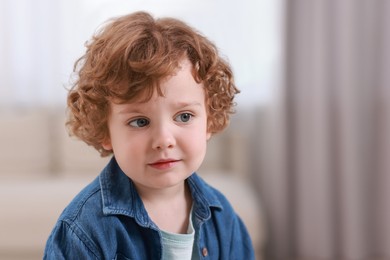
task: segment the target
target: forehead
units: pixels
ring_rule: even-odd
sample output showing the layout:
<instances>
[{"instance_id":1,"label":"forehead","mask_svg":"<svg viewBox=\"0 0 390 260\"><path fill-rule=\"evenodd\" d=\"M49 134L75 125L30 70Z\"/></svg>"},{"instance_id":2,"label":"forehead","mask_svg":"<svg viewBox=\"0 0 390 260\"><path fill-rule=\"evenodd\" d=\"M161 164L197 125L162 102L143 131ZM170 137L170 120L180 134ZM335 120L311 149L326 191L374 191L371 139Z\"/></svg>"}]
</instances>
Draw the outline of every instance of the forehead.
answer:
<instances>
[{"instance_id":1,"label":"forehead","mask_svg":"<svg viewBox=\"0 0 390 260\"><path fill-rule=\"evenodd\" d=\"M165 96L167 91L169 91L174 87L175 91L186 90L191 91L190 87L196 85L200 87L204 90L204 86L203 83L196 80L195 69L192 63L186 58L182 58L178 63L176 69L169 74L162 77L151 82L149 85L141 87L138 92L135 96L133 100L126 100L132 102L148 102L151 98L157 94L157 96Z\"/></svg>"}]
</instances>

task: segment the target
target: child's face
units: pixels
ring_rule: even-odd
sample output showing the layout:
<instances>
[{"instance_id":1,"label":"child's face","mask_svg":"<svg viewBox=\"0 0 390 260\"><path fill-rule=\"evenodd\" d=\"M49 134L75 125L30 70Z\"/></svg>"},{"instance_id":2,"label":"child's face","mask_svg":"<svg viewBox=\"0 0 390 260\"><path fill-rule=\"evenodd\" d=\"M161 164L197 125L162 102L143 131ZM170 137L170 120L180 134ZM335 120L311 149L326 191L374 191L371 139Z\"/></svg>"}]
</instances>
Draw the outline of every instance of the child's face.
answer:
<instances>
[{"instance_id":1,"label":"child's face","mask_svg":"<svg viewBox=\"0 0 390 260\"><path fill-rule=\"evenodd\" d=\"M207 117L203 85L196 83L191 73L192 67L188 60L182 60L181 69L173 76L162 82L160 86L165 96L159 96L156 92L148 102L140 103L116 104L111 102L111 110L108 123L110 138L103 143L103 147L108 150L112 149L119 165L126 175L131 178L138 188L149 189L162 189L184 184L184 180L200 167L205 155L207 141L211 135L207 130Z\"/></svg>"}]
</instances>

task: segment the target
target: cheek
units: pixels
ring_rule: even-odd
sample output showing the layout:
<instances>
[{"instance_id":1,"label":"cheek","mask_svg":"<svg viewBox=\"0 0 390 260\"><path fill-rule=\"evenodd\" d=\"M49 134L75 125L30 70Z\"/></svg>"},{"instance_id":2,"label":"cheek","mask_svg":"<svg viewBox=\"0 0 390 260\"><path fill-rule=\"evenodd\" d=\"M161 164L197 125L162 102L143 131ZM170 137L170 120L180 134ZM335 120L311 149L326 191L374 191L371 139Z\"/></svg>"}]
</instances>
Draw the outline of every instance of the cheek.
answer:
<instances>
[{"instance_id":1,"label":"cheek","mask_svg":"<svg viewBox=\"0 0 390 260\"><path fill-rule=\"evenodd\" d=\"M199 132L194 132L189 138L190 142L190 146L191 146L193 150L196 150L196 153L203 153L206 149L207 145L207 141L209 138L209 134L205 132L201 132L197 131Z\"/></svg>"},{"instance_id":2,"label":"cheek","mask_svg":"<svg viewBox=\"0 0 390 260\"><path fill-rule=\"evenodd\" d=\"M144 162L147 151L145 149L145 144L141 138L136 139L118 140L114 145L114 154L118 161L122 169L126 172L128 172L137 167Z\"/></svg>"},{"instance_id":3,"label":"cheek","mask_svg":"<svg viewBox=\"0 0 390 260\"><path fill-rule=\"evenodd\" d=\"M123 136L123 138L118 138L116 144L116 146L120 147L120 149L124 152L129 153L133 153L137 154L138 153L146 147L147 140L142 136L138 136L137 134L136 136L130 135L126 135L128 136Z\"/></svg>"},{"instance_id":4,"label":"cheek","mask_svg":"<svg viewBox=\"0 0 390 260\"><path fill-rule=\"evenodd\" d=\"M129 158L133 158L133 157L138 155L139 154L143 151L147 141L144 136L137 134L131 133L127 131L118 131L112 134L111 141L114 153L116 157L121 156Z\"/></svg>"}]
</instances>

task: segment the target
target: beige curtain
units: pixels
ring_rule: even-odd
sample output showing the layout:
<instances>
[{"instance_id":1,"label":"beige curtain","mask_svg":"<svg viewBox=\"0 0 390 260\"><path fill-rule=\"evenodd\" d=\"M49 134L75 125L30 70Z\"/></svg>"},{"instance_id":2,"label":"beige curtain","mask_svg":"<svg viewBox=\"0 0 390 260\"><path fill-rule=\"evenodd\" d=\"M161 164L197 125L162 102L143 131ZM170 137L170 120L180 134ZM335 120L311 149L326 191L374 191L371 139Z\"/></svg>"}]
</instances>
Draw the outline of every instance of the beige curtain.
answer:
<instances>
[{"instance_id":1,"label":"beige curtain","mask_svg":"<svg viewBox=\"0 0 390 260\"><path fill-rule=\"evenodd\" d=\"M332 260L344 259L359 260L390 259L390 0L287 0L285 4L285 65L281 99L272 107L262 111L257 129L263 129L255 152L261 157L254 163L259 172L258 183L267 217L268 234L267 259Z\"/></svg>"}]
</instances>

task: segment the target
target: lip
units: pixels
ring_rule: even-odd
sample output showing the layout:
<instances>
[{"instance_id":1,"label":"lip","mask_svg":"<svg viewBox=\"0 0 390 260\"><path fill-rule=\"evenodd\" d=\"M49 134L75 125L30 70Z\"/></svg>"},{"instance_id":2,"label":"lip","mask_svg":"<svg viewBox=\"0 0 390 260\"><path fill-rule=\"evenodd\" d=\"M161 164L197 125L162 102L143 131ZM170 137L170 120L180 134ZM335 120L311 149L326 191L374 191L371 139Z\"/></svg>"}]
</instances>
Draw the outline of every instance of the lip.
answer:
<instances>
[{"instance_id":1,"label":"lip","mask_svg":"<svg viewBox=\"0 0 390 260\"><path fill-rule=\"evenodd\" d=\"M164 170L169 169L173 167L179 162L182 160L172 159L163 159L147 164L153 168L160 170Z\"/></svg>"}]
</instances>

